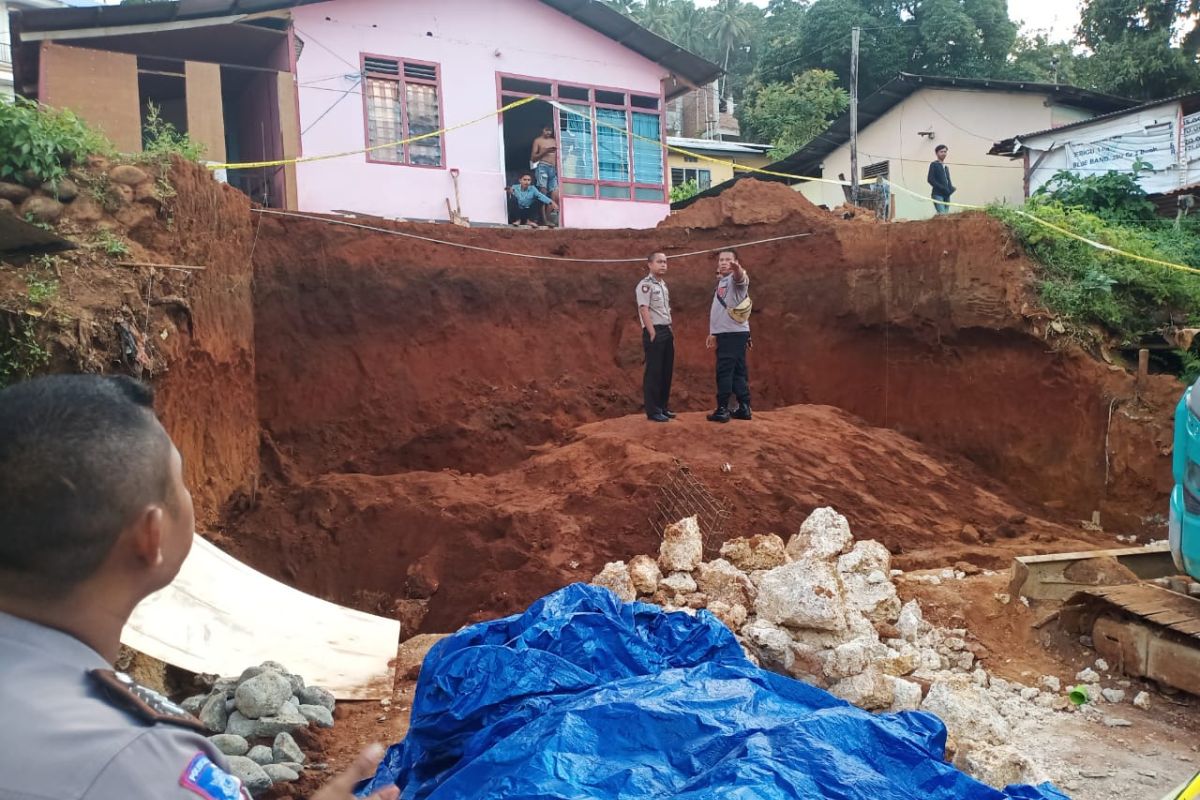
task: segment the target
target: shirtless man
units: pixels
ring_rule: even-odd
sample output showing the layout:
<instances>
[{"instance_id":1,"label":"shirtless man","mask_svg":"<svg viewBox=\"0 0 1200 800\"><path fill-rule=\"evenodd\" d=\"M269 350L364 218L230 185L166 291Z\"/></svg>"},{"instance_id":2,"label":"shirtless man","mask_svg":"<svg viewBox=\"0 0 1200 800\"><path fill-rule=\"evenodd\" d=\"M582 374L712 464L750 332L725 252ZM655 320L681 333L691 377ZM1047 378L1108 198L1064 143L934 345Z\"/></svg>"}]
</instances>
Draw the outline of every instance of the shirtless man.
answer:
<instances>
[{"instance_id":1,"label":"shirtless man","mask_svg":"<svg viewBox=\"0 0 1200 800\"><path fill-rule=\"evenodd\" d=\"M535 184L538 190L547 195L557 204L559 200L558 191L558 146L552 125L548 124L543 127L541 134L533 141L530 158L531 166L534 172ZM542 211L544 224L550 224L547 215L549 206L543 204Z\"/></svg>"}]
</instances>

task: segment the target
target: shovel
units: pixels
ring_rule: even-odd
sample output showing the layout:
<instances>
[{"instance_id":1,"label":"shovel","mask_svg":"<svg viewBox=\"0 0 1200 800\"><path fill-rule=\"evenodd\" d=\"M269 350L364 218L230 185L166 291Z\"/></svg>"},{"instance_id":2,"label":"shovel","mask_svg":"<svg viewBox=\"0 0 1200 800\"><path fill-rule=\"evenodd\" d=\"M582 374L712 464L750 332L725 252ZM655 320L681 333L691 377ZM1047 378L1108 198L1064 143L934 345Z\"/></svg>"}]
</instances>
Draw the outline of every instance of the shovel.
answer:
<instances>
[{"instance_id":1,"label":"shovel","mask_svg":"<svg viewBox=\"0 0 1200 800\"><path fill-rule=\"evenodd\" d=\"M459 168L451 168L449 171L453 182L455 198L455 205L452 209L450 202L450 198L446 198L446 204L450 219L453 224L464 227L470 227L470 223L469 219L462 215L458 180L460 172Z\"/></svg>"}]
</instances>

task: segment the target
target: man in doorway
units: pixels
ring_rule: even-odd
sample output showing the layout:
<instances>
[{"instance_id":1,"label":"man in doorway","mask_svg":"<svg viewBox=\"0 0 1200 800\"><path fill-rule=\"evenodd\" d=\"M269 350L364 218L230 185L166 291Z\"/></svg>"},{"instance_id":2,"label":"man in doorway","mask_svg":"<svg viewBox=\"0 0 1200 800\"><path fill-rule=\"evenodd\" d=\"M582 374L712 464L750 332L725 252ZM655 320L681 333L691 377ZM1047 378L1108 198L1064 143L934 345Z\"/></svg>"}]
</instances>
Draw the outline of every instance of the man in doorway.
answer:
<instances>
[{"instance_id":1,"label":"man in doorway","mask_svg":"<svg viewBox=\"0 0 1200 800\"><path fill-rule=\"evenodd\" d=\"M546 206L551 210L556 210L557 206L552 199L533 186L533 178L531 173L526 172L521 175L518 183L509 188L509 194L514 199L515 207L514 219L512 224L519 227L523 226L538 227L537 223L534 218L538 213L539 208Z\"/></svg>"},{"instance_id":2,"label":"man in doorway","mask_svg":"<svg viewBox=\"0 0 1200 800\"><path fill-rule=\"evenodd\" d=\"M952 183L948 166L944 163L948 153L948 147L942 143L935 147L935 160L930 163L927 177L927 181L931 187L936 214L946 214L949 209L948 203L951 196L956 190Z\"/></svg>"},{"instance_id":3,"label":"man in doorway","mask_svg":"<svg viewBox=\"0 0 1200 800\"><path fill-rule=\"evenodd\" d=\"M663 424L676 416L669 409L669 398L673 374L674 348L669 292L664 278L668 268L666 255L656 250L647 257L648 274L636 285L635 292L639 318L641 322L645 363L643 387L645 412L649 420Z\"/></svg>"},{"instance_id":4,"label":"man in doorway","mask_svg":"<svg viewBox=\"0 0 1200 800\"><path fill-rule=\"evenodd\" d=\"M724 423L732 419L751 420L751 413L746 354L750 339L749 316L737 320L730 312L749 298L749 276L740 263L735 249L727 249L718 253L717 272L718 281L710 309L710 332L706 342L706 349L716 348L716 410L707 416L708 421ZM731 394L737 398L739 406L732 414L728 407Z\"/></svg>"},{"instance_id":5,"label":"man in doorway","mask_svg":"<svg viewBox=\"0 0 1200 800\"><path fill-rule=\"evenodd\" d=\"M0 798L77 798L81 800L249 800L250 796L198 720L163 696L112 670L122 630L140 600L171 583L190 550L194 528L193 502L183 479L181 456L153 412L151 389L129 378L76 375L41 378L0 390L0 676L0 706L11 723L0 727ZM351 800L354 781L370 775L383 752L377 745L354 765L358 775L340 775L312 796L314 800ZM399 789L391 786L376 797L395 800Z\"/></svg>"},{"instance_id":6,"label":"man in doorway","mask_svg":"<svg viewBox=\"0 0 1200 800\"><path fill-rule=\"evenodd\" d=\"M555 138L552 124L545 124L541 133L533 142L530 159L531 167L534 171L534 179L537 189L543 193L550 196L555 203L559 202L558 191L559 184L558 175L558 144ZM549 224L548 210L550 206L543 206L543 224ZM557 204L553 208L557 211Z\"/></svg>"}]
</instances>

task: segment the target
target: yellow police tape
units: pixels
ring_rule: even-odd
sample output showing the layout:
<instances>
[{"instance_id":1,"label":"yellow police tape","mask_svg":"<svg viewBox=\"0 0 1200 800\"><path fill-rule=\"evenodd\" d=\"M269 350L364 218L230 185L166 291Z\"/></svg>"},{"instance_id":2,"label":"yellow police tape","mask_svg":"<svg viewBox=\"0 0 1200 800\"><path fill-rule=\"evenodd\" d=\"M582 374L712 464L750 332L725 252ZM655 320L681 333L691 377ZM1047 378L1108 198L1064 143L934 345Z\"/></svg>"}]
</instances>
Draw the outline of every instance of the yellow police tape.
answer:
<instances>
[{"instance_id":1,"label":"yellow police tape","mask_svg":"<svg viewBox=\"0 0 1200 800\"><path fill-rule=\"evenodd\" d=\"M626 136L665 148L670 151L705 162L731 167L734 171L748 172L793 180L844 186L853 185L847 181L794 175L736 163L730 160L720 159L664 143L660 140L645 137L615 125L595 119L552 99L535 96L527 96L466 122L397 141L341 153L268 161L218 164L207 164L209 169L242 169L278 166L326 160L367 153L381 149L391 148L434 137L478 123L534 101L543 100L563 112L588 119L593 124L615 130ZM1049 229L1103 251L1133 260L1200 275L1200 269L1185 265L1135 254L1093 240L1049 222L1025 211L1013 208L1013 212ZM880 182L919 199L934 202L931 198L888 180L876 179ZM943 205L972 210L987 210L984 206L947 201Z\"/></svg>"},{"instance_id":2,"label":"yellow police tape","mask_svg":"<svg viewBox=\"0 0 1200 800\"><path fill-rule=\"evenodd\" d=\"M376 150L392 148L434 137L439 137L446 133L473 125L538 99L531 96L513 102L474 119L449 127L399 140L350 151L323 155L253 162L224 163L216 164L210 163L206 165L210 170L225 169L244 169L281 166L333 159L372 152Z\"/></svg>"}]
</instances>

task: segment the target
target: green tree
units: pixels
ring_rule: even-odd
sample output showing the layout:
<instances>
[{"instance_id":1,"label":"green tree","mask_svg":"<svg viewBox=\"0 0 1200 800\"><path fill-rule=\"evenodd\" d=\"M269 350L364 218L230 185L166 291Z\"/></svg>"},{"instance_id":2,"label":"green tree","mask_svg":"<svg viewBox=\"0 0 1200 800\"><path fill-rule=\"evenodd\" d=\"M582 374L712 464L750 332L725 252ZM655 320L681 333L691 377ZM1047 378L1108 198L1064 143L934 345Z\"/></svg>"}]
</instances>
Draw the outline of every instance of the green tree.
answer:
<instances>
[{"instance_id":1,"label":"green tree","mask_svg":"<svg viewBox=\"0 0 1200 800\"><path fill-rule=\"evenodd\" d=\"M1092 52L1080 65L1079 76L1084 85L1114 94L1146 100L1192 91L1200 87L1200 27L1196 23L1196 15L1200 13L1200 0L1086 0L1081 12L1081 20L1077 30L1081 42Z\"/></svg>"},{"instance_id":2,"label":"green tree","mask_svg":"<svg viewBox=\"0 0 1200 800\"><path fill-rule=\"evenodd\" d=\"M750 88L742 111L742 121L748 130L742 132L753 140L770 141L774 158L782 158L801 148L827 127L830 121L844 111L848 105L848 93L838 85L838 75L828 70L810 70L794 77L789 83L778 82Z\"/></svg>"}]
</instances>

